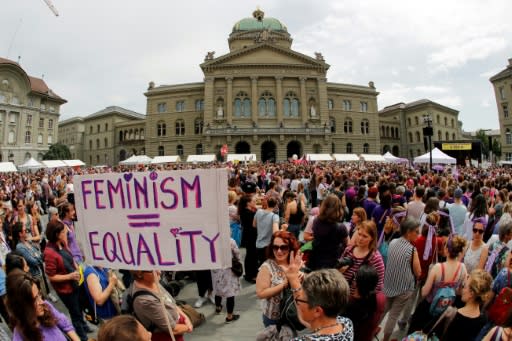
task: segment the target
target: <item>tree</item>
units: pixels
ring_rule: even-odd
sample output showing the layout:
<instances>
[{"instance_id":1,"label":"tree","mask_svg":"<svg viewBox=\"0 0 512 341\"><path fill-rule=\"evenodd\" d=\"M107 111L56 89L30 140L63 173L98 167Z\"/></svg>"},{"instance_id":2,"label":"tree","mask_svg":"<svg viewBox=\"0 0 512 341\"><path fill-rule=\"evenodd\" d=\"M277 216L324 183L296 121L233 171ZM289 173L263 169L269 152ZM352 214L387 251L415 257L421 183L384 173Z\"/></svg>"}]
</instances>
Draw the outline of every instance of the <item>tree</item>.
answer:
<instances>
[{"instance_id":1,"label":"tree","mask_svg":"<svg viewBox=\"0 0 512 341\"><path fill-rule=\"evenodd\" d=\"M498 139L494 139L493 141L492 150L494 155L498 158L500 158L502 153L501 150L501 145Z\"/></svg>"},{"instance_id":2,"label":"tree","mask_svg":"<svg viewBox=\"0 0 512 341\"><path fill-rule=\"evenodd\" d=\"M485 130L484 130L481 129L476 132L476 140L477 138L480 142L481 141L482 150L482 154L486 156L487 157L489 157L489 140Z\"/></svg>"},{"instance_id":3,"label":"tree","mask_svg":"<svg viewBox=\"0 0 512 341\"><path fill-rule=\"evenodd\" d=\"M71 153L67 145L65 145L60 143L56 143L51 145L50 144L49 151L43 156L43 160L67 160L71 159Z\"/></svg>"}]
</instances>

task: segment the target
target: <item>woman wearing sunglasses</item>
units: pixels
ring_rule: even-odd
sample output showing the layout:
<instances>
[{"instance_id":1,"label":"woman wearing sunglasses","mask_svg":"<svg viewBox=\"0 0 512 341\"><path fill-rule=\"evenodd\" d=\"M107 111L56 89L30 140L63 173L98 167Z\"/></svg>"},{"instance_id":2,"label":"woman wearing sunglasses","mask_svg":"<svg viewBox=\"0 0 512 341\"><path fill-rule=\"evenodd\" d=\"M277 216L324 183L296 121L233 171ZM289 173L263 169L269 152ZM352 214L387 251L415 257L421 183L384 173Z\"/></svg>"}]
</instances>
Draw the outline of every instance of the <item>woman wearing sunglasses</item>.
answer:
<instances>
[{"instance_id":1,"label":"woman wearing sunglasses","mask_svg":"<svg viewBox=\"0 0 512 341\"><path fill-rule=\"evenodd\" d=\"M283 291L288 285L288 281L285 273L290 263L290 252L296 253L299 248L299 245L295 237L292 233L285 231L278 231L273 234L267 250L268 254L267 260L261 266L258 273L256 281L256 294L258 298L263 299L263 323L265 327L272 325L276 325L280 316L280 305Z\"/></svg>"},{"instance_id":2,"label":"woman wearing sunglasses","mask_svg":"<svg viewBox=\"0 0 512 341\"><path fill-rule=\"evenodd\" d=\"M485 230L485 225L483 221L479 219L474 221L472 232L472 241L468 246L465 251L464 258L464 263L466 266L467 272L470 273L475 269L484 269L484 268L488 255L489 248L484 242L483 237Z\"/></svg>"}]
</instances>

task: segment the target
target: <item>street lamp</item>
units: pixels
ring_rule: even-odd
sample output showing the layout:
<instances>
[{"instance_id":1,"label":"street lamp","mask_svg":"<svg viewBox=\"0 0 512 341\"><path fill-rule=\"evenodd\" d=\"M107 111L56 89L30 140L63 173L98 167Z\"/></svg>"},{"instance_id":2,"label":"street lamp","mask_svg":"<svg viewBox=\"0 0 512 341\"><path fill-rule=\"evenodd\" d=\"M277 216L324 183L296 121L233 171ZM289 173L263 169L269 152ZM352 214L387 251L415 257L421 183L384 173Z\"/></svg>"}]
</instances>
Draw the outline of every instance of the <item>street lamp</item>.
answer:
<instances>
[{"instance_id":1,"label":"street lamp","mask_svg":"<svg viewBox=\"0 0 512 341\"><path fill-rule=\"evenodd\" d=\"M429 112L428 114L423 115L423 120L427 125L428 126L423 128L423 135L427 137L428 138L429 156L430 156L429 161L430 170L432 170L432 143L433 129L431 125L432 125L432 118Z\"/></svg>"}]
</instances>

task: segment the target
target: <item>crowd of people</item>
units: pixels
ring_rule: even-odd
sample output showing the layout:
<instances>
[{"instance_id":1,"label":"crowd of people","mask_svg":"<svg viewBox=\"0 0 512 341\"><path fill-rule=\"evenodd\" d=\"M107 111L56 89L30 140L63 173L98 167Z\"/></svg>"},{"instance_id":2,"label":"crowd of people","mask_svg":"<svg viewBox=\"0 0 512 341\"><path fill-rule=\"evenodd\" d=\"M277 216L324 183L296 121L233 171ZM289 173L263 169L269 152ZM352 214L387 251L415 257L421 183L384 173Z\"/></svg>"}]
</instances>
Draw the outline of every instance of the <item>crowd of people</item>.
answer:
<instances>
[{"instance_id":1,"label":"crowd of people","mask_svg":"<svg viewBox=\"0 0 512 341\"><path fill-rule=\"evenodd\" d=\"M226 309L225 323L234 323L241 317L235 311L235 301L241 290L241 280L234 267L235 263L243 263L243 279L247 285L255 284L254 291L263 304L261 330L255 337L260 340L371 340L380 333L388 341L395 335L421 340L434 335L441 340L508 340L512 332L512 280L512 173L506 168L450 168L434 172L401 164L285 163L213 163L205 167L227 168L229 182L227 203L231 235L230 247L233 260L233 269L194 271L198 292L197 309L210 299L218 315ZM136 340L181 340L194 329L191 319L160 282L160 273L156 271L122 271L122 279L115 270L89 265L76 238L73 179L76 174L151 170L145 165L135 169L71 168L31 173L0 173L0 265L0 312L15 340L88 340L91 329L84 316L85 305L93 308L95 321L100 325L97 340L125 340L127 335ZM156 170L191 169L201 165L179 165L157 166ZM129 314L119 305L122 291L130 300ZM56 310L54 304L58 299L65 305L67 313Z\"/></svg>"}]
</instances>

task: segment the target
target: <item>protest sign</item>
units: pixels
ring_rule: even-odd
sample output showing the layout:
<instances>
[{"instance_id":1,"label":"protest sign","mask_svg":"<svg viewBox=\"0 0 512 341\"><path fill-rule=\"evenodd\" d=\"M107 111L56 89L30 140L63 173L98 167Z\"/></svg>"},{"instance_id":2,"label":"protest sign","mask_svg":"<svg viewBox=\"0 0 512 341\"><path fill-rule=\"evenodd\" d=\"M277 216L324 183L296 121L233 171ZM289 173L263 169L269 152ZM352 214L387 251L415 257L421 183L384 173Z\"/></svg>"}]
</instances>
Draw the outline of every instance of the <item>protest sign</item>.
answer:
<instances>
[{"instance_id":1,"label":"protest sign","mask_svg":"<svg viewBox=\"0 0 512 341\"><path fill-rule=\"evenodd\" d=\"M83 247L87 263L111 268L147 270L159 269L172 271L180 270L216 269L229 267L231 263L230 234L228 216L227 193L227 171L223 169L123 173L112 173L74 176L75 205L78 219L76 233L80 243Z\"/></svg>"}]
</instances>

